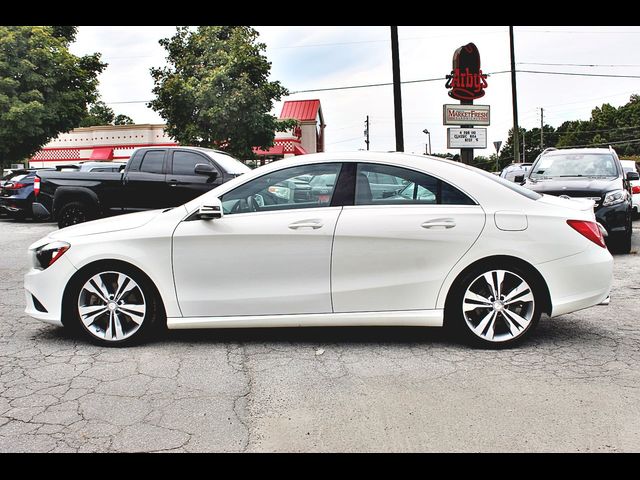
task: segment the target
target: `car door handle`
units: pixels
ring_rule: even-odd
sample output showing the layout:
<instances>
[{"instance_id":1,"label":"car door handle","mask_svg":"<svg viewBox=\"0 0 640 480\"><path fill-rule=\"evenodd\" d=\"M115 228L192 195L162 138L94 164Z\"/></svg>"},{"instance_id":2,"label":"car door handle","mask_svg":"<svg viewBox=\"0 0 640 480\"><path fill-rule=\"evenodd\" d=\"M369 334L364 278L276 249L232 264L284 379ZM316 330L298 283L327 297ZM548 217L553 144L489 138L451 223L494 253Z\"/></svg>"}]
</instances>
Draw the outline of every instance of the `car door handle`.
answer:
<instances>
[{"instance_id":1,"label":"car door handle","mask_svg":"<svg viewBox=\"0 0 640 480\"><path fill-rule=\"evenodd\" d=\"M320 229L324 224L319 220L303 220L301 221L294 222L288 225L288 228L296 230L296 229L305 228Z\"/></svg>"},{"instance_id":2,"label":"car door handle","mask_svg":"<svg viewBox=\"0 0 640 480\"><path fill-rule=\"evenodd\" d=\"M456 224L454 220L450 218L439 218L437 219L429 220L422 223L421 227L426 229L437 228L443 228L447 229L452 228L456 226Z\"/></svg>"},{"instance_id":3,"label":"car door handle","mask_svg":"<svg viewBox=\"0 0 640 480\"><path fill-rule=\"evenodd\" d=\"M177 180L173 179L168 182L169 186L173 187L177 186L182 182L180 182Z\"/></svg>"}]
</instances>

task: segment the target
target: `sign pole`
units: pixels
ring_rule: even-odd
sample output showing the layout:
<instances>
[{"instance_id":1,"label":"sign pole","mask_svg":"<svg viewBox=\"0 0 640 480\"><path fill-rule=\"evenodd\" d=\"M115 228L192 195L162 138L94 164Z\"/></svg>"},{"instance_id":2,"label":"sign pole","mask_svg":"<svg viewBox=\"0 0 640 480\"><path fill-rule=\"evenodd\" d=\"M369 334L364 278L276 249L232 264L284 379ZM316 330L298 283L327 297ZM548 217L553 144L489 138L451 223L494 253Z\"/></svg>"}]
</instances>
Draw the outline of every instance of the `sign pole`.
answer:
<instances>
[{"instance_id":1,"label":"sign pole","mask_svg":"<svg viewBox=\"0 0 640 480\"><path fill-rule=\"evenodd\" d=\"M461 153L460 158L462 163L469 165L472 163L474 157L473 153L474 149L472 148L460 148ZM461 100L460 103L462 105L473 105L473 100ZM472 128L474 125L460 125L461 128Z\"/></svg>"}]
</instances>

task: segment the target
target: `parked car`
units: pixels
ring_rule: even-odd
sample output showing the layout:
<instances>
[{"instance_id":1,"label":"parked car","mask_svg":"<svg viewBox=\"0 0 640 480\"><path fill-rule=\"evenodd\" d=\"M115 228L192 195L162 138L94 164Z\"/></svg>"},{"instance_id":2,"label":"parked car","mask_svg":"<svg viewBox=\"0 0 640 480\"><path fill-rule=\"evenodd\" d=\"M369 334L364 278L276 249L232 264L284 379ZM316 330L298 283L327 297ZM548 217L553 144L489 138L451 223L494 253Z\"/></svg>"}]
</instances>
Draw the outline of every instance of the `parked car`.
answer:
<instances>
[{"instance_id":1,"label":"parked car","mask_svg":"<svg viewBox=\"0 0 640 480\"><path fill-rule=\"evenodd\" d=\"M249 167L224 152L198 147L143 147L134 152L122 171L70 171L66 172L48 171L38 175L35 186L37 199L33 206L34 214L41 217L53 217L61 228L105 216L180 205L243 173L250 171Z\"/></svg>"},{"instance_id":2,"label":"parked car","mask_svg":"<svg viewBox=\"0 0 640 480\"><path fill-rule=\"evenodd\" d=\"M35 197L34 190L34 180L36 173L36 169L26 169L22 170L15 170L10 174L4 177L0 185L0 210L12 217L17 219L21 219L32 216L32 205Z\"/></svg>"},{"instance_id":3,"label":"parked car","mask_svg":"<svg viewBox=\"0 0 640 480\"><path fill-rule=\"evenodd\" d=\"M503 168L500 174L501 177L513 182L514 182L516 177L521 175L525 175L533 163L513 163Z\"/></svg>"},{"instance_id":4,"label":"parked car","mask_svg":"<svg viewBox=\"0 0 640 480\"><path fill-rule=\"evenodd\" d=\"M169 329L246 327L381 325L450 326L471 342L490 347L515 345L531 334L543 311L553 317L608 301L612 280L613 259L606 247L590 203L542 195L478 169L457 162L400 153L344 152L300 156L273 162L227 182L179 207L130 214L69 227L49 234L29 247L30 270L25 276L27 315L75 330L97 344L122 346L138 342L165 324ZM271 187L304 175L336 175L336 181L326 202L289 196L286 202L270 203ZM410 195L404 203L390 197L375 198L370 180L385 174L390 183L428 190L429 196Z\"/></svg>"},{"instance_id":5,"label":"parked car","mask_svg":"<svg viewBox=\"0 0 640 480\"><path fill-rule=\"evenodd\" d=\"M640 180L630 180L631 189L632 195L632 205L634 213L636 217L640 215ZM640 174L640 168L638 165L638 163L633 160L620 160L625 174L629 172L635 172Z\"/></svg>"},{"instance_id":6,"label":"parked car","mask_svg":"<svg viewBox=\"0 0 640 480\"><path fill-rule=\"evenodd\" d=\"M558 149L544 152L540 155L524 178L523 186L539 193L549 194L569 198L576 198L592 200L596 218L599 224L603 226L607 233L607 244L612 251L628 254L631 248L632 226L632 205L631 182L640 179L638 172L624 172L622 165L614 149L608 148Z\"/></svg>"}]
</instances>

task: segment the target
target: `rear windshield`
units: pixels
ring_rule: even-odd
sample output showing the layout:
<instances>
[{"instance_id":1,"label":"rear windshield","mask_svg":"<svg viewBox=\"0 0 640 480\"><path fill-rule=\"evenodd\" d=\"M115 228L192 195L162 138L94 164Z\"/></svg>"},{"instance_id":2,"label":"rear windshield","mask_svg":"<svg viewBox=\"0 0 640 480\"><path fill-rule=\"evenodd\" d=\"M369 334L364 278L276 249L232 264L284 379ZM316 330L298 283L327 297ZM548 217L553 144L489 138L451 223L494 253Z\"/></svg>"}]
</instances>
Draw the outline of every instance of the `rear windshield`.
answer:
<instances>
[{"instance_id":1,"label":"rear windshield","mask_svg":"<svg viewBox=\"0 0 640 480\"><path fill-rule=\"evenodd\" d=\"M479 173L495 182L500 184L509 189L524 196L533 200L537 200L543 196L535 192L516 183L509 181L504 178L487 172L483 170L472 167L473 169Z\"/></svg>"}]
</instances>

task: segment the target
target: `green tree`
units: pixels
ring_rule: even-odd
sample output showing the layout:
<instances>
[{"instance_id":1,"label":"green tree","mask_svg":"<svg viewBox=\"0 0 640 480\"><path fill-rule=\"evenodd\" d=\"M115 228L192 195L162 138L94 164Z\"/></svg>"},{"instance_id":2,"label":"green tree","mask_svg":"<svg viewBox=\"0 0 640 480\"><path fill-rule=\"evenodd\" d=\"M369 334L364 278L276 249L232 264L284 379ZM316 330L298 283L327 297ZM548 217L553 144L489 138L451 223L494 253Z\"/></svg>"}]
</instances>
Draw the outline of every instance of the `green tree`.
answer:
<instances>
[{"instance_id":1,"label":"green tree","mask_svg":"<svg viewBox=\"0 0 640 480\"><path fill-rule=\"evenodd\" d=\"M276 132L293 126L295 122L279 120L269 113L273 107L273 103L289 93L279 82L268 80L271 64L263 53L267 45L257 42L258 31L246 26L201 26L191 32L188 27L178 27L174 37L160 40L160 44L167 50L167 66L162 68L151 68L151 74L154 80L153 92L157 97L148 105L158 112L167 124L166 131L182 144L218 148L243 159L254 158L252 147L270 148Z\"/></svg>"},{"instance_id":2,"label":"green tree","mask_svg":"<svg viewBox=\"0 0 640 480\"><path fill-rule=\"evenodd\" d=\"M95 126L112 125L114 124L115 116L114 111L102 101L97 101L89 105L87 114L80 123L79 127L88 127Z\"/></svg>"},{"instance_id":3,"label":"green tree","mask_svg":"<svg viewBox=\"0 0 640 480\"><path fill-rule=\"evenodd\" d=\"M86 113L87 105L97 99L98 74L106 67L97 53L80 57L71 54L68 48L76 33L76 27L22 26L0 26L0 166L29 158L53 137L77 127Z\"/></svg>"},{"instance_id":4,"label":"green tree","mask_svg":"<svg viewBox=\"0 0 640 480\"><path fill-rule=\"evenodd\" d=\"M129 116L122 114L118 114L114 119L113 124L116 125L130 125L136 123Z\"/></svg>"},{"instance_id":5,"label":"green tree","mask_svg":"<svg viewBox=\"0 0 640 480\"><path fill-rule=\"evenodd\" d=\"M523 138L524 140L524 161L529 162L533 162L541 152L540 143L540 128L534 128L530 130L519 128L520 154L520 158L516 159L513 158L514 153L513 144L513 129L509 129L508 137L501 149L499 157L499 165L500 169L511 163L516 163L523 162L522 154L523 148ZM554 127L546 124L543 127L543 149L555 146L557 136Z\"/></svg>"},{"instance_id":6,"label":"green tree","mask_svg":"<svg viewBox=\"0 0 640 480\"><path fill-rule=\"evenodd\" d=\"M85 127L111 125L127 125L134 124L134 121L126 115L121 114L115 115L114 111L102 101L98 100L89 105L87 113L80 123L79 127Z\"/></svg>"}]
</instances>

